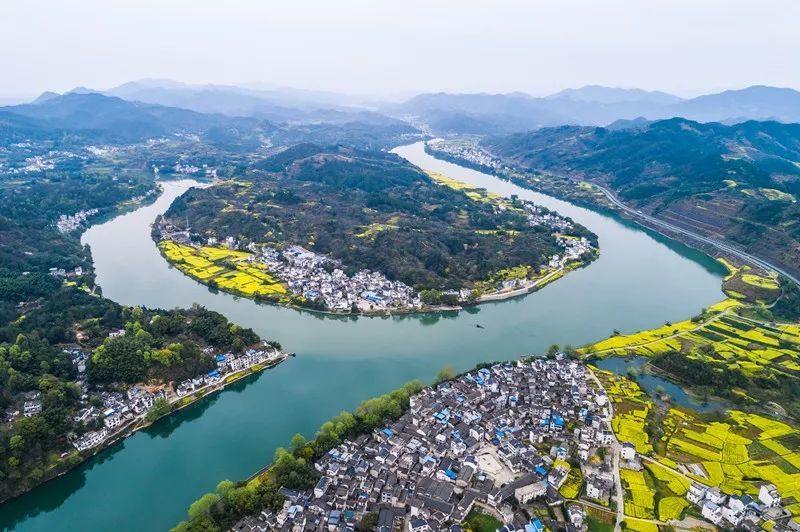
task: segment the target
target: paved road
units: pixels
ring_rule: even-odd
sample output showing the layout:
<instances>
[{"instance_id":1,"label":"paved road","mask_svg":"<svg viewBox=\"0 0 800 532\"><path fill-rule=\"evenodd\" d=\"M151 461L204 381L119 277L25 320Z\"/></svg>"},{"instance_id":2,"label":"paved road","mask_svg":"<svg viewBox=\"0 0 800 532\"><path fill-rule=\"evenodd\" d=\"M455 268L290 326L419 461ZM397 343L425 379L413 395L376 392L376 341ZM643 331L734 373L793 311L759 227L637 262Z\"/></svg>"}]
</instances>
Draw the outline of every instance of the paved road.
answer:
<instances>
[{"instance_id":1,"label":"paved road","mask_svg":"<svg viewBox=\"0 0 800 532\"><path fill-rule=\"evenodd\" d=\"M603 192L612 203L635 218L644 220L664 229L684 235L696 240L713 246L725 252L735 256L751 264L769 271L776 272L786 277L799 286L800 286L800 280L791 274L767 261L740 250L724 242L700 235L688 230L669 223L650 215L643 213L628 206L623 203L609 190L595 183L592 184Z\"/></svg>"}]
</instances>

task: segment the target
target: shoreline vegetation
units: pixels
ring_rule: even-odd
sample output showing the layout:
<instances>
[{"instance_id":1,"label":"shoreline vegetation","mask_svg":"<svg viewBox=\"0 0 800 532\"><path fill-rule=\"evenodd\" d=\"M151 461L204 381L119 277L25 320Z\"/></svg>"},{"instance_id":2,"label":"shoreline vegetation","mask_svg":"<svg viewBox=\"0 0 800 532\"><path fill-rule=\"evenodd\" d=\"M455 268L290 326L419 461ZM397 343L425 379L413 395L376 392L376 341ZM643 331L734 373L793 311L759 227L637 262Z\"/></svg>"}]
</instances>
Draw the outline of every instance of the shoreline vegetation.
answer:
<instances>
[{"instance_id":1,"label":"shoreline vegetation","mask_svg":"<svg viewBox=\"0 0 800 532\"><path fill-rule=\"evenodd\" d=\"M401 387L384 395L363 401L353 412L344 411L322 425L313 439L307 441L302 435L296 434L291 440L289 448L276 448L272 462L246 480L237 482L226 480L219 483L215 492L207 493L194 502L188 510L188 520L177 524L173 531L186 532L197 530L222 530L230 528L238 519L263 507L278 510L283 504L284 497L279 493L280 488L295 489L307 489L314 486L316 474L312 463L346 439L367 433L380 426L387 420L395 420L408 410L410 397L426 387L421 381L410 381Z\"/></svg>"},{"instance_id":2,"label":"shoreline vegetation","mask_svg":"<svg viewBox=\"0 0 800 532\"><path fill-rule=\"evenodd\" d=\"M285 284L275 278L267 271L251 265L254 255L245 251L230 250L221 246L193 246L166 240L157 243L160 254L173 267L192 279L210 288L236 296L249 298L259 302L273 304L287 308L337 316L348 315L382 316L416 314L459 310L484 303L500 301L530 294L561 278L571 271L588 266L592 261L572 261L563 266L545 270L535 277L527 277L527 268L519 267L525 274L519 274L515 268L498 272L498 277L517 282L512 288L503 288L477 295L470 301L462 301L454 304L426 305L420 308L379 308L370 310L344 311L317 308L310 306L300 298L289 293ZM596 259L600 252L595 251L591 260ZM216 281L221 277L226 279L222 282Z\"/></svg>"},{"instance_id":3,"label":"shoreline vegetation","mask_svg":"<svg viewBox=\"0 0 800 532\"><path fill-rule=\"evenodd\" d=\"M1 504L22 496L41 487L50 482L66 474L95 456L140 431L146 429L186 408L223 391L230 386L248 377L254 377L258 376L268 369L274 368L286 360L291 355L282 351L280 357L273 361L258 364L227 374L223 380L203 386L184 396L174 396L167 400L166 408L155 405L151 410L124 423L102 442L96 446L86 450L77 452L79 459L75 462L71 454L50 469L38 484L26 490L0 500Z\"/></svg>"}]
</instances>

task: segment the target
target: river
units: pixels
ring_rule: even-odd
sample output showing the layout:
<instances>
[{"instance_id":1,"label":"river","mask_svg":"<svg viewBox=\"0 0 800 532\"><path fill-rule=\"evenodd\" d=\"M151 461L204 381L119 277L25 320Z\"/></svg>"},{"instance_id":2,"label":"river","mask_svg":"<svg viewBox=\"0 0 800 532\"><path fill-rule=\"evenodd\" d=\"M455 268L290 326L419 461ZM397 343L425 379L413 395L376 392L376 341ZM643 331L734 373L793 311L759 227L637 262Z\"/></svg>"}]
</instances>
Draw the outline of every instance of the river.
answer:
<instances>
[{"instance_id":1,"label":"river","mask_svg":"<svg viewBox=\"0 0 800 532\"><path fill-rule=\"evenodd\" d=\"M598 234L601 252L600 259L533 294L511 300L481 305L468 311L397 317L336 317L260 304L223 293L214 293L167 265L150 238L150 223L193 183L189 181L164 182L164 193L154 203L87 230L82 241L91 246L99 284L105 296L124 304L166 308L183 307L198 303L224 314L232 321L255 329L263 338L277 340L299 356L155 424L103 452L66 475L0 507L0 526L22 531L69 530L165 530L184 518L188 505L223 479L244 479L269 461L276 447L286 444L297 431L310 437L324 420L370 397L390 390L415 377L429 382L446 365L462 371L481 361L509 359L545 350L552 343L579 345L608 336L615 329L627 333L690 317L720 298L721 269L713 260L686 247L648 233L622 221L539 194L476 171L432 158L419 143L394 150L413 163L504 195L516 194L569 216Z\"/></svg>"}]
</instances>

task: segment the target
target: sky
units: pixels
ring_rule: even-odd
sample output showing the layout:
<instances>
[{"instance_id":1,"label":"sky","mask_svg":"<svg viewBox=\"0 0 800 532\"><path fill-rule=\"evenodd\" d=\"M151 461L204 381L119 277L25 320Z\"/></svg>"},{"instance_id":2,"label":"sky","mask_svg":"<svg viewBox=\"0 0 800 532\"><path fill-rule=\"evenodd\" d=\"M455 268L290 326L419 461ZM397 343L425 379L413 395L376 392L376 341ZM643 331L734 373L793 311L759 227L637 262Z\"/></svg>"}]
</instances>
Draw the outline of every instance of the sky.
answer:
<instances>
[{"instance_id":1,"label":"sky","mask_svg":"<svg viewBox=\"0 0 800 532\"><path fill-rule=\"evenodd\" d=\"M685 96L758 84L800 88L800 32L800 1L788 0L290 0L2 0L0 10L0 98L32 96L47 90L62 92L81 85L101 90L142 78L165 78L191 83L243 84L256 82L393 99L431 91L466 92L526 92L537 96L588 84L663 90Z\"/></svg>"}]
</instances>

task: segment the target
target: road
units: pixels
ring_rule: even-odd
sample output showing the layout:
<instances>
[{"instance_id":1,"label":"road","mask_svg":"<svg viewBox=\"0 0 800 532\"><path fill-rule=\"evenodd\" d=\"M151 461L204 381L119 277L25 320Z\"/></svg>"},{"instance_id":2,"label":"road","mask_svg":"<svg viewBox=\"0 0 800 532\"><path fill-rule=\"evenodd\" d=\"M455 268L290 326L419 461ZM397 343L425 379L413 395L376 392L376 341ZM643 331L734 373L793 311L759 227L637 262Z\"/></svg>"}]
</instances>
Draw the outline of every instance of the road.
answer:
<instances>
[{"instance_id":1,"label":"road","mask_svg":"<svg viewBox=\"0 0 800 532\"><path fill-rule=\"evenodd\" d=\"M620 474L620 457L621 447L614 431L612 430L613 441L612 443L613 461L612 465L614 476L616 496L616 513L615 532L621 531L621 524L624 519L624 507L623 492ZM599 389L606 391L602 384L591 369L587 365L587 370ZM609 424L614 417L613 404L610 399L610 396L606 393L608 398L609 414Z\"/></svg>"},{"instance_id":2,"label":"road","mask_svg":"<svg viewBox=\"0 0 800 532\"><path fill-rule=\"evenodd\" d=\"M611 191L600 185L593 183L613 204L635 218L641 219L667 230L687 236L697 241L711 245L723 251L739 258L746 262L766 270L776 272L784 276L789 279L800 287L800 280L791 274L767 261L740 250L724 242L700 235L688 230L669 223L650 215L643 213L628 206L621 202Z\"/></svg>"}]
</instances>

